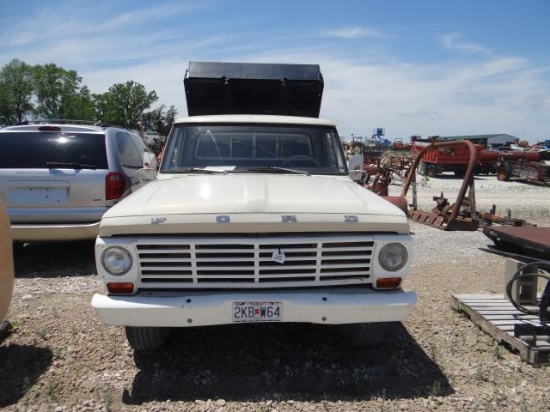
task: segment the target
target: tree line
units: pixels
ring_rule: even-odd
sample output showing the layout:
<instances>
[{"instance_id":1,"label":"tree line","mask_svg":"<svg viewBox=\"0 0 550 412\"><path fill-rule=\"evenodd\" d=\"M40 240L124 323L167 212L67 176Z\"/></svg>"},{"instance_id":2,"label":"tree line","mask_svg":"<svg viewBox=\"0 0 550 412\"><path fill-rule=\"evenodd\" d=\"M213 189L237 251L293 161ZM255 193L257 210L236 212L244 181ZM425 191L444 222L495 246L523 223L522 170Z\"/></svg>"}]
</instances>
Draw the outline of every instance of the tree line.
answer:
<instances>
[{"instance_id":1,"label":"tree line","mask_svg":"<svg viewBox=\"0 0 550 412\"><path fill-rule=\"evenodd\" d=\"M167 135L178 112L173 105L168 108L164 105L154 110L149 110L152 104L159 100L156 91L148 92L142 84L132 81L112 85L107 92L98 94L92 93L88 87L82 83L82 79L75 70L67 70L52 63L41 65L30 65L18 59L14 59L0 69L0 127L47 119L81 120L119 126L129 129L138 129L138 120L145 129L155 131L164 136Z\"/></svg>"}]
</instances>

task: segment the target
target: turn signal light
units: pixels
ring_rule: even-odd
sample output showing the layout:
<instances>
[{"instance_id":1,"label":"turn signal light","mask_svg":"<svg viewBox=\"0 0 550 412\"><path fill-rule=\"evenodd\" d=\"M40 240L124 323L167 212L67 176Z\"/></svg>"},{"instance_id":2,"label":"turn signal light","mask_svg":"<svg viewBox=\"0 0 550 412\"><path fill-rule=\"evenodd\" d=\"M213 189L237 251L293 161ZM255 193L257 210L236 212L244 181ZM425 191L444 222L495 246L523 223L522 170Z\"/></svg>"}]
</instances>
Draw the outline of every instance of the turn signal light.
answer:
<instances>
[{"instance_id":1,"label":"turn signal light","mask_svg":"<svg viewBox=\"0 0 550 412\"><path fill-rule=\"evenodd\" d=\"M402 278L397 277L393 277L391 278L380 278L376 280L376 288L379 289L395 289L399 287L401 283L402 279Z\"/></svg>"},{"instance_id":2,"label":"turn signal light","mask_svg":"<svg viewBox=\"0 0 550 412\"><path fill-rule=\"evenodd\" d=\"M110 293L117 294L132 294L134 289L134 284L129 282L125 282L127 283L109 283L107 284L107 288Z\"/></svg>"}]
</instances>

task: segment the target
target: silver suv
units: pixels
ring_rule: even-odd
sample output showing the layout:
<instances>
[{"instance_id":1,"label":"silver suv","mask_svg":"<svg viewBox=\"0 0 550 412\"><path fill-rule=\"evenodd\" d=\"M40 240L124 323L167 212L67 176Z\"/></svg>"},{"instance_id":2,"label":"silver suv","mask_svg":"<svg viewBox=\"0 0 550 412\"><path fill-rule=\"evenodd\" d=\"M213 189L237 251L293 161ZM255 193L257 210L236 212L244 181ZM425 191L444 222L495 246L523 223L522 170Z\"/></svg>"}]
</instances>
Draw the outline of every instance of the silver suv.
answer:
<instances>
[{"instance_id":1,"label":"silver suv","mask_svg":"<svg viewBox=\"0 0 550 412\"><path fill-rule=\"evenodd\" d=\"M138 135L122 128L75 124L59 122L5 127L0 130L0 200L6 208L11 222L13 242L60 241L93 239L97 236L100 220L106 210L143 185L138 178L138 170L145 167L157 168L156 159L154 154Z\"/></svg>"}]
</instances>

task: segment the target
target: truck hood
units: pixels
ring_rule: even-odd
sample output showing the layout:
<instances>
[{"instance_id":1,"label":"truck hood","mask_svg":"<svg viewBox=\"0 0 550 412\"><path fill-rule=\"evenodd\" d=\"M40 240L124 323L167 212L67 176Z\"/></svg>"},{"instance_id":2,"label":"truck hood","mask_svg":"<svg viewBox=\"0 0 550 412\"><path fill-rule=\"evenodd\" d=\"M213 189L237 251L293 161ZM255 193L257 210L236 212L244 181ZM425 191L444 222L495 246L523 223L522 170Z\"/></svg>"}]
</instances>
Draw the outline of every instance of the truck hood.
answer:
<instances>
[{"instance_id":1,"label":"truck hood","mask_svg":"<svg viewBox=\"0 0 550 412\"><path fill-rule=\"evenodd\" d=\"M204 225L214 223L213 233L220 231L220 223L230 223L225 228L238 223L247 223L246 227L241 225L239 231L249 232L251 224L279 225L288 221L282 216L291 216L290 222L314 225L310 230L321 231L319 224L324 224L324 230L335 230L325 225L336 224L341 225L343 230L366 230L350 223L366 223L382 227L387 231L392 222L399 227L398 232L408 232L408 220L402 210L347 178L299 175L230 174L226 175L185 175L151 182L107 211L102 220L100 235L105 236L140 231L144 233L166 233L173 230L178 233L182 232L181 224L186 224L185 233L202 224L201 232L209 230ZM285 224L285 230L298 226ZM256 227L252 232L265 231ZM300 225L300 231L306 229Z\"/></svg>"}]
</instances>

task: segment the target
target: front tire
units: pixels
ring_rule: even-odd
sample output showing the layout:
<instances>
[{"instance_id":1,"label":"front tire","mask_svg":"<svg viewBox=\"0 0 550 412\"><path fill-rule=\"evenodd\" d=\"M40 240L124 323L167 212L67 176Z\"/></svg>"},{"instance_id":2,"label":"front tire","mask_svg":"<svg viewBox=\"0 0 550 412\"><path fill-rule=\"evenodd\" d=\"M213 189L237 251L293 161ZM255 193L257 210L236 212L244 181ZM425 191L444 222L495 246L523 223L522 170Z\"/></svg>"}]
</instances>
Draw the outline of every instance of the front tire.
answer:
<instances>
[{"instance_id":1,"label":"front tire","mask_svg":"<svg viewBox=\"0 0 550 412\"><path fill-rule=\"evenodd\" d=\"M163 347L170 335L170 329L165 327L136 327L126 326L125 329L127 339L130 345L135 351L142 352L148 352L155 351Z\"/></svg>"},{"instance_id":2,"label":"front tire","mask_svg":"<svg viewBox=\"0 0 550 412\"><path fill-rule=\"evenodd\" d=\"M359 347L373 347L381 344L389 334L392 327L397 322L378 322L376 323L370 323L348 324L341 325L341 332L344 337L352 346Z\"/></svg>"},{"instance_id":3,"label":"front tire","mask_svg":"<svg viewBox=\"0 0 550 412\"><path fill-rule=\"evenodd\" d=\"M505 163L500 164L497 169L497 179L500 181L509 181L511 177L512 173L512 169L511 165L507 162L503 162Z\"/></svg>"},{"instance_id":4,"label":"front tire","mask_svg":"<svg viewBox=\"0 0 550 412\"><path fill-rule=\"evenodd\" d=\"M417 168L417 173L424 176L427 172L427 165L424 161L420 161L420 162Z\"/></svg>"},{"instance_id":5,"label":"front tire","mask_svg":"<svg viewBox=\"0 0 550 412\"><path fill-rule=\"evenodd\" d=\"M432 164L429 164L427 167L427 175L430 177L436 177L438 173L436 165Z\"/></svg>"}]
</instances>

